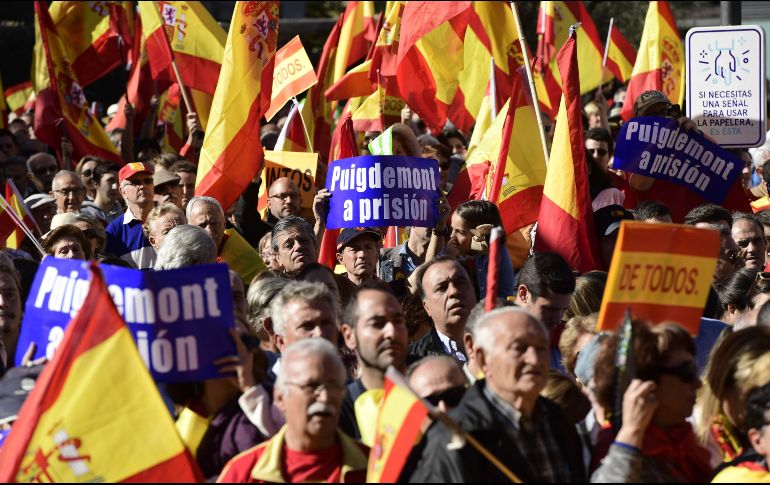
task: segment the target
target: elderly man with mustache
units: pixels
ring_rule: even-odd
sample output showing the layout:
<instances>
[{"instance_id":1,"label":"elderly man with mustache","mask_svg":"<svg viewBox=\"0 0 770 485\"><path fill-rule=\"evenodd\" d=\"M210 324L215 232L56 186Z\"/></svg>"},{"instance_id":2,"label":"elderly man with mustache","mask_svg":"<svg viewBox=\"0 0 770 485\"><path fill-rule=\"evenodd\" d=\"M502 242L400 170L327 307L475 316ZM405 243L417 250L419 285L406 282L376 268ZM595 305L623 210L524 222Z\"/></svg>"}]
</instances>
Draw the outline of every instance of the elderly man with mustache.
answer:
<instances>
[{"instance_id":1,"label":"elderly man with mustache","mask_svg":"<svg viewBox=\"0 0 770 485\"><path fill-rule=\"evenodd\" d=\"M282 369L275 386L274 395L275 403L286 416L286 425L271 439L233 458L225 467L218 482L280 482L293 483L306 482L359 483L365 481L368 453L368 449L337 429L345 389L346 371L335 347L324 339L312 338L301 340L287 347L282 354Z\"/></svg>"}]
</instances>

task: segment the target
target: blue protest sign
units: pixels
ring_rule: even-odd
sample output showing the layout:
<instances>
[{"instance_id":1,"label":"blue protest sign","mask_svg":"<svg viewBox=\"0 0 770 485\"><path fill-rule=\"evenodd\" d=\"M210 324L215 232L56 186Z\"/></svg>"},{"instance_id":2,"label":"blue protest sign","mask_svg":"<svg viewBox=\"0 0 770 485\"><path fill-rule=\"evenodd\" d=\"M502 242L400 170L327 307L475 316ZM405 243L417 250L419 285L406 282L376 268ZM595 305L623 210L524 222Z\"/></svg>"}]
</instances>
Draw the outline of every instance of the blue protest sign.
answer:
<instances>
[{"instance_id":1,"label":"blue protest sign","mask_svg":"<svg viewBox=\"0 0 770 485\"><path fill-rule=\"evenodd\" d=\"M159 382L198 381L222 376L212 361L237 352L228 330L233 327L232 296L227 266L223 264L212 264L167 271L147 272L100 264L111 296L133 335L140 354L155 380ZM64 330L84 301L90 287L88 265L85 261L46 257L38 269L27 300L16 355L16 365L20 365L22 356L32 341L38 346L34 358L52 357L64 334Z\"/></svg>"},{"instance_id":2,"label":"blue protest sign","mask_svg":"<svg viewBox=\"0 0 770 485\"><path fill-rule=\"evenodd\" d=\"M674 183L689 189L706 199L720 205L743 170L744 162L734 155L708 140L702 135L693 130L681 130L676 120L656 117L639 117L632 119L622 126L617 138L613 164L614 168Z\"/></svg>"},{"instance_id":3,"label":"blue protest sign","mask_svg":"<svg viewBox=\"0 0 770 485\"><path fill-rule=\"evenodd\" d=\"M434 227L438 217L437 205L439 180L438 165L436 160L412 157L388 156L361 156L333 161L329 168L326 181L326 187L332 194L327 222L327 227L331 229L344 228L390 226L403 226Z\"/></svg>"}]
</instances>

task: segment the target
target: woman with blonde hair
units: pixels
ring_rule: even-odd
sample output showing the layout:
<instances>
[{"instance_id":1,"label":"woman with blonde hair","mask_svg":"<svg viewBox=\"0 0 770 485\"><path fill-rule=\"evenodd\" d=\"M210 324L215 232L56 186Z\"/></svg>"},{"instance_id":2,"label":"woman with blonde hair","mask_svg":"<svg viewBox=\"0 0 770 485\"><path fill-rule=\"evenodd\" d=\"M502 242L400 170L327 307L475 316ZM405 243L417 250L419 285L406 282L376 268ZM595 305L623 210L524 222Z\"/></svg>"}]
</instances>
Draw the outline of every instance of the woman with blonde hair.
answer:
<instances>
[{"instance_id":1,"label":"woman with blonde hair","mask_svg":"<svg viewBox=\"0 0 770 485\"><path fill-rule=\"evenodd\" d=\"M700 443L709 448L712 453L712 464L733 460L745 450L748 445L745 435L742 431L744 406L747 395L757 377L753 377L755 365L762 357L770 352L770 329L762 327L749 327L726 336L717 345L712 353L705 373L704 384L699 393L696 408L696 432Z\"/></svg>"}]
</instances>

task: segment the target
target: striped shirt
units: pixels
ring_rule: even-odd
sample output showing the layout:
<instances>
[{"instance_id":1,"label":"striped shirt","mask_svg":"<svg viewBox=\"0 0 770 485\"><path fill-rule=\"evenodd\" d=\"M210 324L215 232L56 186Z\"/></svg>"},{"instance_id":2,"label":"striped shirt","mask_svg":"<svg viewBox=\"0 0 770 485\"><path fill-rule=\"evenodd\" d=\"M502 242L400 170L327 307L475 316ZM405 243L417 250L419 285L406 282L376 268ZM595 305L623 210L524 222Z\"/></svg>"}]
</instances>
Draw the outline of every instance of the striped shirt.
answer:
<instances>
[{"instance_id":1,"label":"striped shirt","mask_svg":"<svg viewBox=\"0 0 770 485\"><path fill-rule=\"evenodd\" d=\"M106 252L133 264L140 269L150 269L154 266L156 258L156 254L142 230L142 222L134 217L133 213L128 208L123 217L115 218L106 228L107 240Z\"/></svg>"}]
</instances>

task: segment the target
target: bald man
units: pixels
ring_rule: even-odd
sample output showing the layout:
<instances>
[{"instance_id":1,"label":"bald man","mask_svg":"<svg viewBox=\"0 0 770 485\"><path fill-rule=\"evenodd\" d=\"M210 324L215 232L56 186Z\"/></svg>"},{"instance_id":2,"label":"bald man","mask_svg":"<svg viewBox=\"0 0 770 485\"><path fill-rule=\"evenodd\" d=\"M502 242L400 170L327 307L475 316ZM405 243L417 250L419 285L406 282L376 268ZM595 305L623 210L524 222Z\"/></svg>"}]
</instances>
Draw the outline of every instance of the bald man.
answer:
<instances>
[{"instance_id":1,"label":"bald man","mask_svg":"<svg viewBox=\"0 0 770 485\"><path fill-rule=\"evenodd\" d=\"M422 398L437 406L445 412L457 406L465 392L467 381L461 367L455 359L447 356L430 356L422 359L413 364L407 371L410 387Z\"/></svg>"},{"instance_id":2,"label":"bald man","mask_svg":"<svg viewBox=\"0 0 770 485\"><path fill-rule=\"evenodd\" d=\"M50 195L54 197L57 208L57 214L60 214L69 212L76 213L80 212L82 205L86 195L82 180L78 174L74 172L66 170L62 170L57 173L53 179Z\"/></svg>"},{"instance_id":3,"label":"bald man","mask_svg":"<svg viewBox=\"0 0 770 485\"><path fill-rule=\"evenodd\" d=\"M268 192L268 211L267 222L272 224L285 217L291 215L300 215L300 208L301 200L298 186L289 178L283 177L274 181L271 185Z\"/></svg>"}]
</instances>

